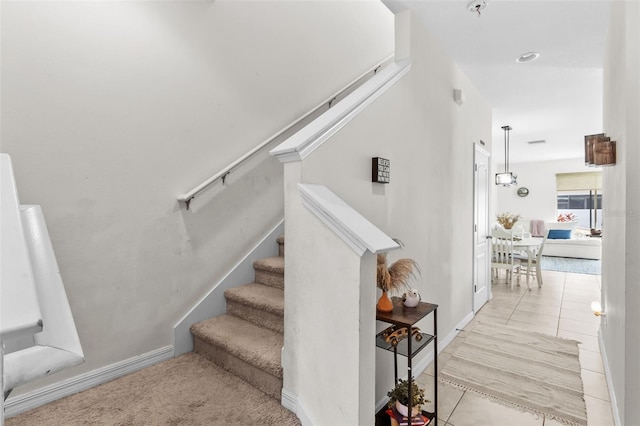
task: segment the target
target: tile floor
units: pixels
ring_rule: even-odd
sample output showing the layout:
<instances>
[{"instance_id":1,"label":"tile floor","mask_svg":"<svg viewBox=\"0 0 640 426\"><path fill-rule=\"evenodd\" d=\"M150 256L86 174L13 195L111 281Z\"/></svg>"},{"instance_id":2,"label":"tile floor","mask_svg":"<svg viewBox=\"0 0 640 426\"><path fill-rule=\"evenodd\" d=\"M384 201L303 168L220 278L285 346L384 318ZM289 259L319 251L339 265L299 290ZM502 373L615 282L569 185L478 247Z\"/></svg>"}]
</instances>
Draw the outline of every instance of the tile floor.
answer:
<instances>
[{"instance_id":1,"label":"tile floor","mask_svg":"<svg viewBox=\"0 0 640 426\"><path fill-rule=\"evenodd\" d=\"M580 359L589 426L614 426L598 341L599 319L592 314L590 307L591 301L600 299L600 276L547 271L543 271L543 287L539 289L536 282L532 280L532 290L528 291L524 281L512 291L505 283L504 276L492 285L493 298L478 313L473 321L491 322L549 334L580 341ZM534 426L561 426L559 422L541 416L524 412L498 404L469 391L464 391L439 383L438 426ZM431 366L417 378L417 382L426 389L430 389L433 382L433 370ZM439 366L443 365L455 350L461 336L457 338L440 353ZM432 412L433 406L426 408Z\"/></svg>"}]
</instances>

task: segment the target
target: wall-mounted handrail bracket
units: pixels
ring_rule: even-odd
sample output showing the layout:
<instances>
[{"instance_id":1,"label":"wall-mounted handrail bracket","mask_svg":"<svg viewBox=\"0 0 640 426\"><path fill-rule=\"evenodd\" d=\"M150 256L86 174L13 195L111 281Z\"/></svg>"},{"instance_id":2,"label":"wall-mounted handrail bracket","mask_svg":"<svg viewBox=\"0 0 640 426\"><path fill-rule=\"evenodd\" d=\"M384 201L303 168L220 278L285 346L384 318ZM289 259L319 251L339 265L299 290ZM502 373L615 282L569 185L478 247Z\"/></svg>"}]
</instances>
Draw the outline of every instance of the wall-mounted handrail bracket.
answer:
<instances>
[{"instance_id":1,"label":"wall-mounted handrail bracket","mask_svg":"<svg viewBox=\"0 0 640 426\"><path fill-rule=\"evenodd\" d=\"M192 198L189 198L185 200L184 201L185 205L185 209L188 210L189 210L190 204L194 197L190 197Z\"/></svg>"},{"instance_id":2,"label":"wall-mounted handrail bracket","mask_svg":"<svg viewBox=\"0 0 640 426\"><path fill-rule=\"evenodd\" d=\"M221 178L223 186L225 184L227 176L230 174L230 171L227 171Z\"/></svg>"}]
</instances>

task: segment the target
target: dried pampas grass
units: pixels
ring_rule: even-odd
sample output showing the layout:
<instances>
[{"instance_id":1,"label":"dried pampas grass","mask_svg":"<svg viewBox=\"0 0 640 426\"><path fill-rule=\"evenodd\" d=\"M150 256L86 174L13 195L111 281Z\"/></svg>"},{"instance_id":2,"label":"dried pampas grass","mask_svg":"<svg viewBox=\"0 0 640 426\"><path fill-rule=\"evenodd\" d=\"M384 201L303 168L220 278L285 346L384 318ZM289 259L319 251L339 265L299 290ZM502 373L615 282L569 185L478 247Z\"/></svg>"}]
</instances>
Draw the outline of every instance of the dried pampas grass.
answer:
<instances>
[{"instance_id":1,"label":"dried pampas grass","mask_svg":"<svg viewBox=\"0 0 640 426\"><path fill-rule=\"evenodd\" d=\"M416 272L420 273L419 267L416 261L408 258L400 259L394 263L389 267L387 267L387 253L382 253L377 255L377 287L386 292L390 292L401 293L402 291L410 289L409 282L410 278L416 278Z\"/></svg>"}]
</instances>

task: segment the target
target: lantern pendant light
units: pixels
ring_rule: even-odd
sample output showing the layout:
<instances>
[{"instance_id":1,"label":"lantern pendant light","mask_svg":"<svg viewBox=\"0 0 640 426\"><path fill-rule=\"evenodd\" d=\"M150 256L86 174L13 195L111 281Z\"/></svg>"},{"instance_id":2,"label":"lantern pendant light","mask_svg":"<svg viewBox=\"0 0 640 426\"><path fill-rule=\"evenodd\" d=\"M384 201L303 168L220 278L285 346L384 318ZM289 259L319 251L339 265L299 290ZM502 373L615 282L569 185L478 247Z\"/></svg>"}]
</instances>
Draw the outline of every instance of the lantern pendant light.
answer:
<instances>
[{"instance_id":1,"label":"lantern pendant light","mask_svg":"<svg viewBox=\"0 0 640 426\"><path fill-rule=\"evenodd\" d=\"M503 173L497 173L495 176L495 185L510 186L517 185L517 176L509 171L509 131L513 129L507 125L501 127L504 131L505 134L504 141L505 154L504 171Z\"/></svg>"}]
</instances>

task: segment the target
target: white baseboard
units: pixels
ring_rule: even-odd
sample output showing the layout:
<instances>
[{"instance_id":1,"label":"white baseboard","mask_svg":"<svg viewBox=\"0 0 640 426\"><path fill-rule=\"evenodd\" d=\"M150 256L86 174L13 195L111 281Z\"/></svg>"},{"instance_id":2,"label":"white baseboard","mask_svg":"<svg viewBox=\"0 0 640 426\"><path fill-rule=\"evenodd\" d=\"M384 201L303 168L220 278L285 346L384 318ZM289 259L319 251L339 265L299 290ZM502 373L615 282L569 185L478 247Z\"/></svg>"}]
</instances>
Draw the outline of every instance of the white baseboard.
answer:
<instances>
[{"instance_id":1,"label":"white baseboard","mask_svg":"<svg viewBox=\"0 0 640 426\"><path fill-rule=\"evenodd\" d=\"M438 352L440 352L449 345L458 334L475 316L473 312L470 312L467 316L463 318L445 338L441 340L438 340L438 348L439 348Z\"/></svg>"},{"instance_id":2,"label":"white baseboard","mask_svg":"<svg viewBox=\"0 0 640 426\"><path fill-rule=\"evenodd\" d=\"M312 426L315 424L311 419L307 413L301 398L299 398L295 395L289 391L288 391L283 388L281 395L281 405L296 414L302 425L303 426Z\"/></svg>"},{"instance_id":3,"label":"white baseboard","mask_svg":"<svg viewBox=\"0 0 640 426\"><path fill-rule=\"evenodd\" d=\"M296 405L297 399L295 395L289 391L288 391L283 388L281 392L281 405L285 408L295 413L296 411Z\"/></svg>"},{"instance_id":4,"label":"white baseboard","mask_svg":"<svg viewBox=\"0 0 640 426\"><path fill-rule=\"evenodd\" d=\"M153 365L157 363L174 357L174 347L170 345L95 370L22 394L11 396L5 401L5 417L8 418L30 410L40 406L93 387Z\"/></svg>"},{"instance_id":5,"label":"white baseboard","mask_svg":"<svg viewBox=\"0 0 640 426\"><path fill-rule=\"evenodd\" d=\"M598 335L599 346L604 368L604 373L608 389L613 418L615 426L621 426L620 414L618 408L615 390L611 381L611 373L609 368L609 364L604 343L601 332L599 332Z\"/></svg>"},{"instance_id":6,"label":"white baseboard","mask_svg":"<svg viewBox=\"0 0 640 426\"><path fill-rule=\"evenodd\" d=\"M464 327L472 320L474 316L473 312L470 312L467 316L460 321L456 327L446 336L442 339L438 338L438 353L442 352L453 340ZM415 373L414 377L421 375L431 363L434 359L433 352L432 350L428 355L412 366L412 369Z\"/></svg>"}]
</instances>

